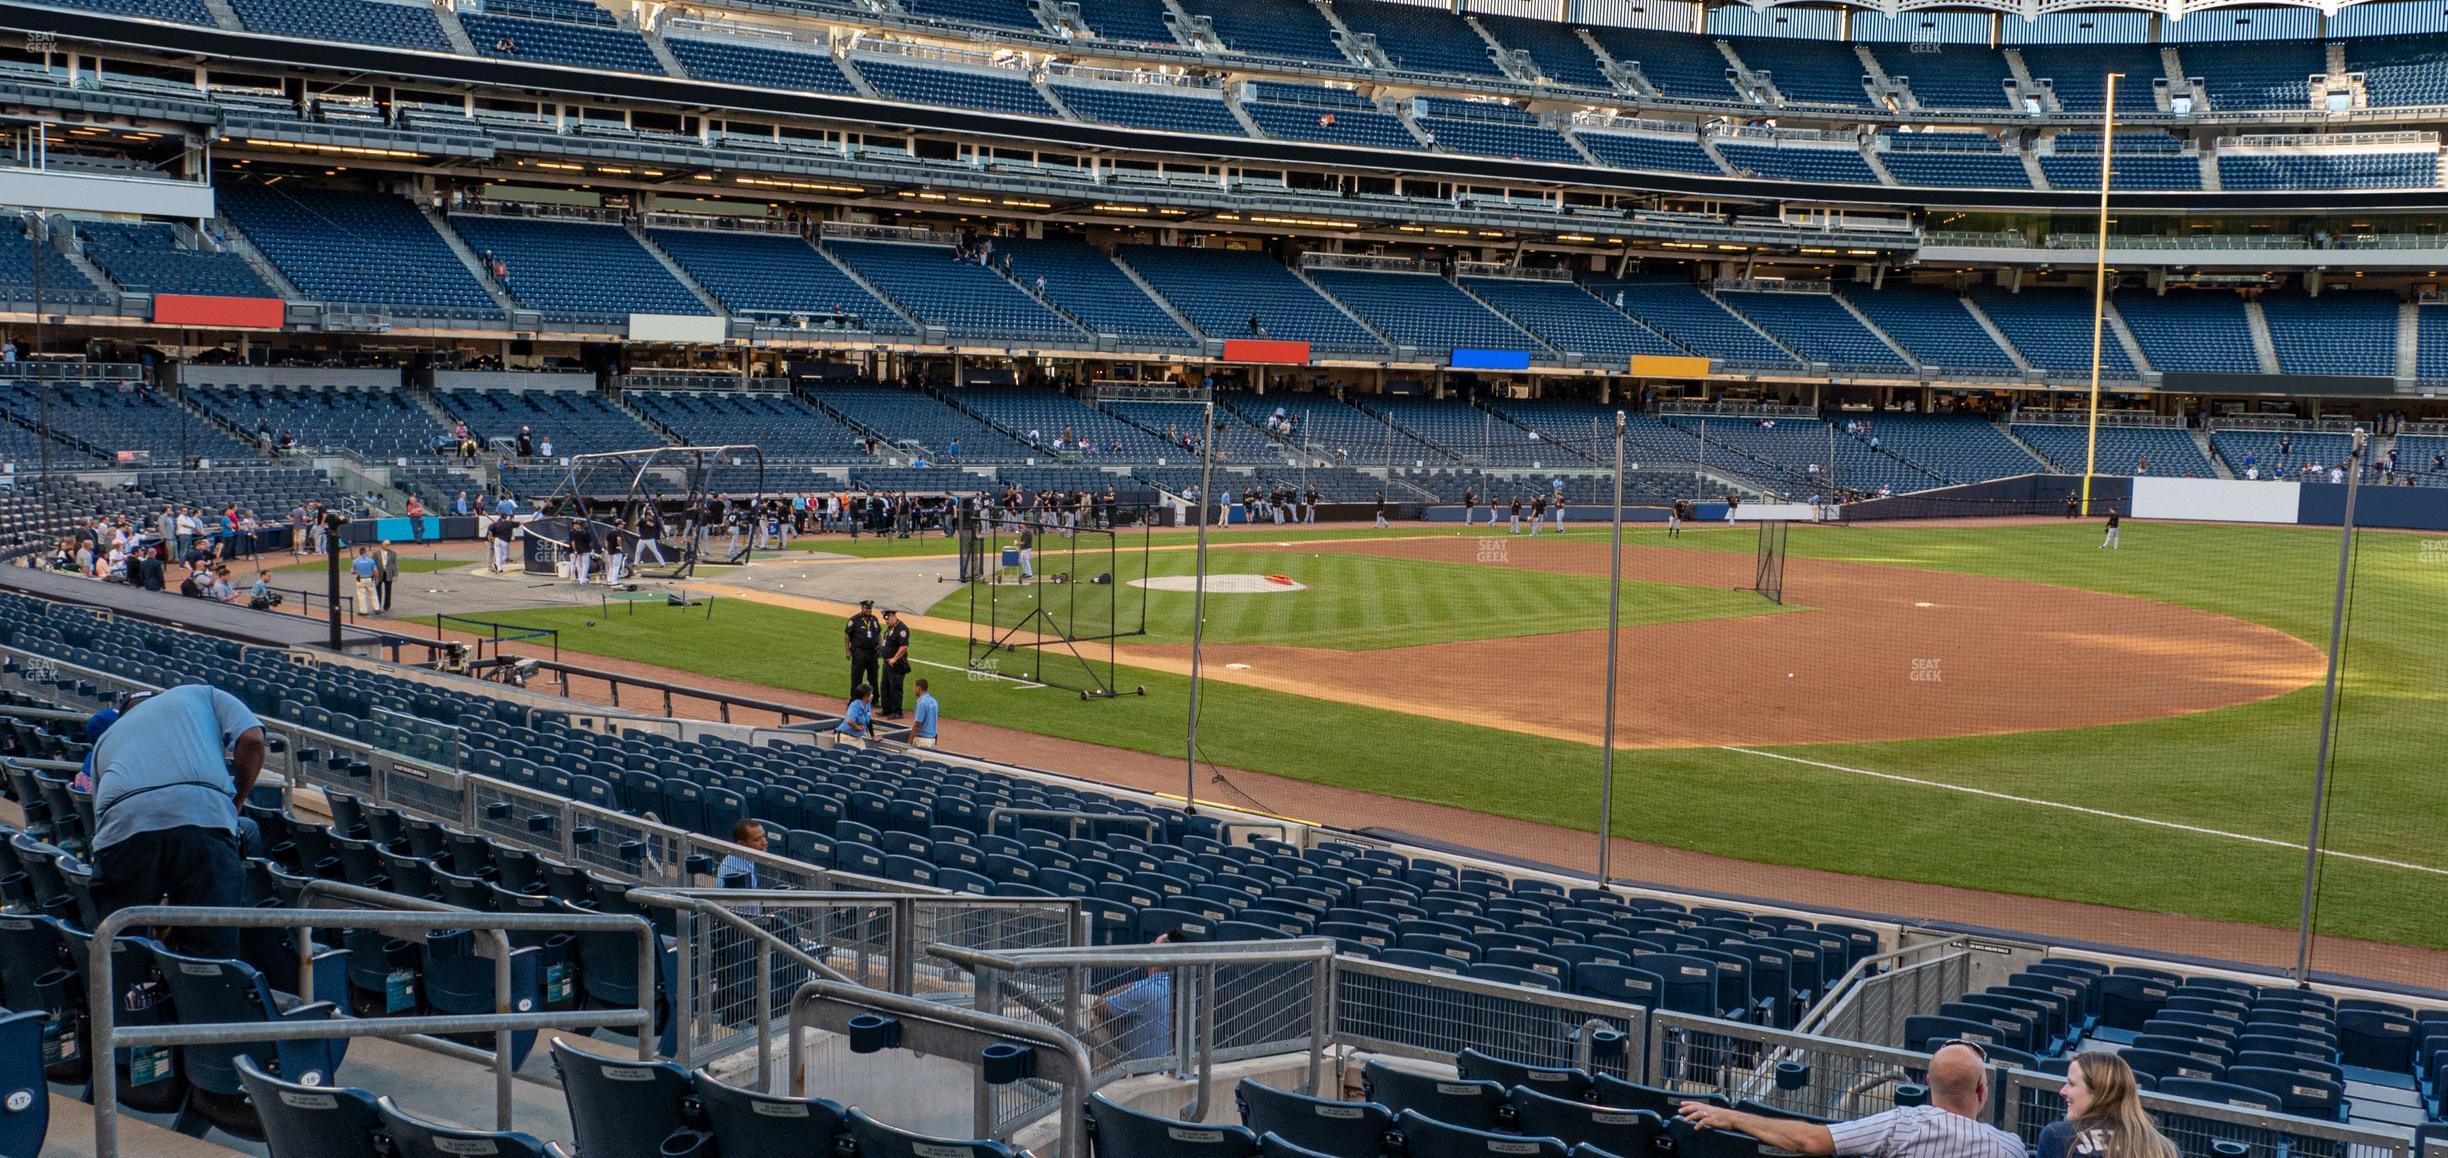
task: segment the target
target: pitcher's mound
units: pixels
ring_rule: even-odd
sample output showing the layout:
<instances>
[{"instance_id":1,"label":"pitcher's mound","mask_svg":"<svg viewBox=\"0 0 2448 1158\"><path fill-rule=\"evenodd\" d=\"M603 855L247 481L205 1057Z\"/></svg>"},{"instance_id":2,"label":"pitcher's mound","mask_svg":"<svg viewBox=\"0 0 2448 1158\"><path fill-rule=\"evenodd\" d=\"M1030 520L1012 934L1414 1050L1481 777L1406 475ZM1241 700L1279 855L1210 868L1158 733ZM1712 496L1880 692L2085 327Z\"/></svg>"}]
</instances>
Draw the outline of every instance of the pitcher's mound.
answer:
<instances>
[{"instance_id":1,"label":"pitcher's mound","mask_svg":"<svg viewBox=\"0 0 2448 1158\"><path fill-rule=\"evenodd\" d=\"M1244 573L1210 574L1207 578L1207 591L1212 594L1265 594L1294 592L1308 589L1306 585L1286 577ZM1159 591L1192 593L1196 583L1195 576L1161 576L1131 580L1130 585Z\"/></svg>"}]
</instances>

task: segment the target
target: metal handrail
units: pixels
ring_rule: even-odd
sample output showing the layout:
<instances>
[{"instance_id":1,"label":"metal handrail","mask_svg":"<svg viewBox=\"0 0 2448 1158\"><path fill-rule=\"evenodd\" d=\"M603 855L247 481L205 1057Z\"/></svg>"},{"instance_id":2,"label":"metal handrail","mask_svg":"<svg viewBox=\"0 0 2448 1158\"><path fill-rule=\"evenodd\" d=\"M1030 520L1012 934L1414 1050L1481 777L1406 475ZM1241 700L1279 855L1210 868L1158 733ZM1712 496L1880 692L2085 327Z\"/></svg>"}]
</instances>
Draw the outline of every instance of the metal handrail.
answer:
<instances>
[{"instance_id":1,"label":"metal handrail","mask_svg":"<svg viewBox=\"0 0 2448 1158\"><path fill-rule=\"evenodd\" d=\"M1883 964L1900 962L1906 957L1930 951L1934 948L1946 948L1956 950L1950 956L1961 954L1969 938L1955 938L1945 941L1912 945L1867 956L1855 962L1827 993L1796 1020L1795 1032L1812 1033L1849 1003L1860 982L1870 973Z\"/></svg>"},{"instance_id":2,"label":"metal handrail","mask_svg":"<svg viewBox=\"0 0 2448 1158\"><path fill-rule=\"evenodd\" d=\"M711 898L712 893L733 901L794 904L873 903L880 895L837 892L810 893L787 890L717 890L634 888L625 895L633 904L683 910L720 922L747 936L756 947L756 991L757 1089L774 1093L771 1051L774 1036L771 986L762 980L771 977L775 949L824 979L858 985L853 978ZM675 987L680 994L692 993L692 985L703 983L688 976L694 956L685 951L678 954ZM677 1040L680 1056L676 1059L683 1067L696 1067L694 1033L679 1033ZM906 922L896 920L896 930L906 929Z\"/></svg>"},{"instance_id":3,"label":"metal handrail","mask_svg":"<svg viewBox=\"0 0 2448 1158\"><path fill-rule=\"evenodd\" d=\"M96 1158L118 1158L118 1081L115 1067L107 1061L121 1048L365 1037L397 1038L410 1036L492 1032L500 1035L518 1031L629 1027L637 1031L639 1060L654 1059L654 986L641 980L637 1009L403 1017L363 1020L348 1018L308 1023L219 1023L120 1028L115 1025L118 994L113 947L131 926L167 925L187 928L298 929L302 937L317 926L420 933L435 930L529 930L541 932L625 932L639 936L639 978L655 977L656 933L644 917L591 914L408 912L363 909L295 910L154 905L125 908L105 918L94 931L94 941L105 949L91 956L87 997L93 1047L105 1061L94 1068L92 1092ZM507 1047L497 1049L496 1101L507 1102ZM507 957L497 967L497 983L506 994Z\"/></svg>"},{"instance_id":4,"label":"metal handrail","mask_svg":"<svg viewBox=\"0 0 2448 1158\"><path fill-rule=\"evenodd\" d=\"M1061 1064L1055 1068L1040 1064L1036 1076L1062 1085L1061 1158L1088 1158L1086 1138L1080 1122L1095 1069L1085 1047L1071 1034L1046 1026L829 981L811 981L793 996L790 1017L790 1078L792 1089L804 1088L808 1033L819 1011L833 1014L821 1028L847 1035L851 1010L882 1012L900 1020L943 1029L1028 1043L1055 1052Z\"/></svg>"}]
</instances>

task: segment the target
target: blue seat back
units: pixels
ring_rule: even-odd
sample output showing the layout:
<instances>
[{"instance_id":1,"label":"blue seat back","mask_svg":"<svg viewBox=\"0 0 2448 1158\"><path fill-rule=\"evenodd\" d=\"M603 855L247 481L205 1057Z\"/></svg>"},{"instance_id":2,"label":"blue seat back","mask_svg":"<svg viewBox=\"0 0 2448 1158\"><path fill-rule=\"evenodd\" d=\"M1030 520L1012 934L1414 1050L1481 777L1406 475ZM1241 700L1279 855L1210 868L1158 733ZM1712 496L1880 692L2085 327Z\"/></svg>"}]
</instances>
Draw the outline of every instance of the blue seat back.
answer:
<instances>
[{"instance_id":1,"label":"blue seat back","mask_svg":"<svg viewBox=\"0 0 2448 1158\"><path fill-rule=\"evenodd\" d=\"M661 1158L661 1141L685 1123L685 1102L694 1089L688 1073L676 1064L613 1059L576 1049L558 1038L550 1046L554 1067L561 1076L577 1149L590 1158Z\"/></svg>"},{"instance_id":2,"label":"blue seat back","mask_svg":"<svg viewBox=\"0 0 2448 1158\"><path fill-rule=\"evenodd\" d=\"M1527 1158L1569 1158L1564 1144L1556 1138L1493 1133L1441 1122L1413 1111L1404 1111L1396 1120L1396 1128L1404 1140L1404 1153L1412 1158L1475 1158L1487 1155L1518 1155Z\"/></svg>"},{"instance_id":3,"label":"blue seat back","mask_svg":"<svg viewBox=\"0 0 2448 1158\"><path fill-rule=\"evenodd\" d=\"M1392 1115L1383 1107L1372 1102L1344 1102L1278 1090L1245 1077L1235 1088L1235 1101L1244 1126L1261 1135L1273 1134L1293 1144L1344 1157L1380 1154L1393 1127Z\"/></svg>"},{"instance_id":4,"label":"blue seat back","mask_svg":"<svg viewBox=\"0 0 2448 1158\"><path fill-rule=\"evenodd\" d=\"M151 946L160 974L167 984L177 1021L188 1024L265 1023L322 1020L331 1018L334 1007L327 1001L280 1011L268 985L254 968L239 960L185 957L155 946ZM235 1063L241 1054L252 1055L278 1077L310 1086L329 1085L345 1051L345 1038L320 1041L243 1042L223 1045L181 1047L181 1059L194 1086L214 1094L235 1095L245 1092Z\"/></svg>"},{"instance_id":5,"label":"blue seat back","mask_svg":"<svg viewBox=\"0 0 2448 1158\"><path fill-rule=\"evenodd\" d=\"M237 1064L238 1074L258 1113L272 1158L374 1158L381 1153L375 1136L384 1122L374 1097L363 1090L333 1086L313 1087L287 1082L267 1074L249 1057L241 1057ZM0 1141L0 1153L34 1153L16 1148Z\"/></svg>"},{"instance_id":6,"label":"blue seat back","mask_svg":"<svg viewBox=\"0 0 2448 1158\"><path fill-rule=\"evenodd\" d=\"M49 1091L44 1072L43 1039L47 1016L38 1009L0 1015L0 1154L37 1155L43 1152L49 1121Z\"/></svg>"},{"instance_id":7,"label":"blue seat back","mask_svg":"<svg viewBox=\"0 0 2448 1158\"><path fill-rule=\"evenodd\" d=\"M1645 1155L1652 1153L1664 1136L1665 1124L1656 1111L1564 1099L1523 1087L1514 1087L1507 1095L1515 1116L1515 1128L1525 1135L1554 1137L1576 1145L1596 1145L1618 1154Z\"/></svg>"},{"instance_id":8,"label":"blue seat back","mask_svg":"<svg viewBox=\"0 0 2448 1158\"><path fill-rule=\"evenodd\" d=\"M1095 1158L1164 1158L1175 1154L1191 1158L1249 1158L1261 1152L1257 1136L1246 1128L1227 1124L1205 1124L1177 1121L1121 1106L1100 1094L1091 1095L1086 1111L1087 1128Z\"/></svg>"},{"instance_id":9,"label":"blue seat back","mask_svg":"<svg viewBox=\"0 0 2448 1158\"><path fill-rule=\"evenodd\" d=\"M847 1115L848 1132L860 1158L1015 1158L1018 1152L1006 1144L991 1141L935 1138L902 1130L876 1121L855 1107Z\"/></svg>"},{"instance_id":10,"label":"blue seat back","mask_svg":"<svg viewBox=\"0 0 2448 1158\"><path fill-rule=\"evenodd\" d=\"M1476 1129L1496 1129L1499 1111L1505 1106L1505 1087L1493 1081L1440 1077L1401 1070L1372 1059L1362 1070L1362 1087L1366 1098L1396 1113L1413 1109L1437 1120Z\"/></svg>"},{"instance_id":11,"label":"blue seat back","mask_svg":"<svg viewBox=\"0 0 2448 1158\"><path fill-rule=\"evenodd\" d=\"M692 1087L720 1151L744 1154L831 1154L846 1125L846 1110L838 1104L821 1098L797 1098L761 1093L727 1085L700 1069L692 1077Z\"/></svg>"},{"instance_id":12,"label":"blue seat back","mask_svg":"<svg viewBox=\"0 0 2448 1158\"><path fill-rule=\"evenodd\" d=\"M1456 1056L1456 1070L1467 1079L1491 1081L1506 1089L1521 1086L1569 1099L1580 1099L1592 1088L1592 1079L1588 1073L1571 1067L1547 1066L1498 1057L1467 1047Z\"/></svg>"},{"instance_id":13,"label":"blue seat back","mask_svg":"<svg viewBox=\"0 0 2448 1158\"><path fill-rule=\"evenodd\" d=\"M405 1113L387 1096L377 1103L394 1158L454 1158L475 1154L500 1156L504 1158L546 1158L559 1150L524 1132L471 1130L420 1119ZM661 1137L647 1143L647 1152L659 1152Z\"/></svg>"}]
</instances>

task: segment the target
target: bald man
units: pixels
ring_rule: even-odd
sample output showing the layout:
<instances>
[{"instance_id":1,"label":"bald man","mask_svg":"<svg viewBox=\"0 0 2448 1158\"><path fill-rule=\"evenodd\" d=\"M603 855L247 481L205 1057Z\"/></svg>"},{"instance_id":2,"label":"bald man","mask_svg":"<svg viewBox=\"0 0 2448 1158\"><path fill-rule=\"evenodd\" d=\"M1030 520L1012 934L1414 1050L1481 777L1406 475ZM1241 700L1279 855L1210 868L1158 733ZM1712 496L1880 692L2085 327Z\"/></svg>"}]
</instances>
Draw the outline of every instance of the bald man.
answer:
<instances>
[{"instance_id":1,"label":"bald man","mask_svg":"<svg viewBox=\"0 0 2448 1158\"><path fill-rule=\"evenodd\" d=\"M1698 1102L1684 1102L1679 1115L1693 1125L1743 1133L1777 1149L1805 1155L1862 1155L1877 1158L2026 1158L2027 1150L2018 1139L1979 1120L1989 1101L1987 1058L1977 1045L1953 1041L1934 1053L1928 1075L1930 1101L1928 1105L1896 1108L1865 1118L1830 1125L1769 1117Z\"/></svg>"}]
</instances>

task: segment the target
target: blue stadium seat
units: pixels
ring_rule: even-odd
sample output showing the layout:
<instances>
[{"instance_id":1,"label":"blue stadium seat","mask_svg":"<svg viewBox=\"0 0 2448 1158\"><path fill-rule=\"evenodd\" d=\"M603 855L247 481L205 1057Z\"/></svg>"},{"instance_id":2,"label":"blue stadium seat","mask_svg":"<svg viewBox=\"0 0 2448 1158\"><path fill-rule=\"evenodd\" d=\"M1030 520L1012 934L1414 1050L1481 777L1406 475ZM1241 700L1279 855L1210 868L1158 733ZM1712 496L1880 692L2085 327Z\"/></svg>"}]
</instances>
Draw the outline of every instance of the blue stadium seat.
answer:
<instances>
[{"instance_id":1,"label":"blue stadium seat","mask_svg":"<svg viewBox=\"0 0 2448 1158\"><path fill-rule=\"evenodd\" d=\"M692 1076L692 1089L718 1147L728 1152L755 1154L809 1153L822 1154L832 1151L846 1126L846 1111L841 1105L821 1098L799 1098L757 1092L725 1084L701 1069Z\"/></svg>"},{"instance_id":2,"label":"blue stadium seat","mask_svg":"<svg viewBox=\"0 0 2448 1158\"><path fill-rule=\"evenodd\" d=\"M478 1154L500 1155L504 1158L566 1158L561 1148L523 1132L468 1129L417 1118L400 1109L393 1100L385 1096L376 1102L383 1121L383 1133L390 1143L387 1152L397 1158L452 1158L459 1155ZM647 1149L660 1150L658 1138ZM642 1153L646 1151L632 1150L620 1152Z\"/></svg>"},{"instance_id":3,"label":"blue stadium seat","mask_svg":"<svg viewBox=\"0 0 2448 1158\"><path fill-rule=\"evenodd\" d=\"M687 1102L695 1093L689 1072L671 1063L616 1059L580 1050L557 1038L549 1046L553 1064L562 1081L578 1150L589 1158L660 1158L662 1141L687 1122ZM634 958L634 937L625 940Z\"/></svg>"},{"instance_id":4,"label":"blue stadium seat","mask_svg":"<svg viewBox=\"0 0 2448 1158\"><path fill-rule=\"evenodd\" d=\"M1502 1088L1525 1087L1568 1099L1578 1099L1586 1096L1592 1086L1589 1073L1571 1067L1543 1066L1495 1056L1467 1047L1455 1057L1456 1070L1467 1080L1482 1080L1492 1082Z\"/></svg>"},{"instance_id":5,"label":"blue stadium seat","mask_svg":"<svg viewBox=\"0 0 2448 1158\"><path fill-rule=\"evenodd\" d=\"M1404 1153L1415 1158L1468 1158L1475 1155L1525 1155L1534 1158L1567 1158L1567 1147L1558 1139L1497 1133L1444 1123L1407 1109L1396 1118L1395 1124L1404 1141Z\"/></svg>"},{"instance_id":6,"label":"blue stadium seat","mask_svg":"<svg viewBox=\"0 0 2448 1158\"><path fill-rule=\"evenodd\" d=\"M1571 1145L1596 1145L1616 1154L1637 1155L1653 1153L1665 1136L1665 1126L1658 1112L1558 1097L1525 1087L1515 1087L1507 1094L1519 1130L1526 1135L1555 1137Z\"/></svg>"},{"instance_id":7,"label":"blue stadium seat","mask_svg":"<svg viewBox=\"0 0 2448 1158\"><path fill-rule=\"evenodd\" d=\"M383 1152L376 1137L383 1127L383 1117L374 1096L362 1090L329 1085L310 1086L273 1077L256 1065L252 1056L240 1055L235 1068L260 1117L271 1158L373 1158ZM9 1153L35 1153L11 1147Z\"/></svg>"},{"instance_id":8,"label":"blue stadium seat","mask_svg":"<svg viewBox=\"0 0 2448 1158\"><path fill-rule=\"evenodd\" d=\"M150 949L179 1021L190 1024L297 1024L332 1020L336 1008L328 1000L307 1004L279 1001L259 972L242 961L185 957L154 945ZM308 1086L329 1085L346 1052L346 1038L181 1046L181 1060L187 1078L197 1091L214 1099L236 1119L221 1117L210 1100L198 1104L198 1112L244 1138L260 1131L261 1126L242 1105L246 1091L236 1064L239 1057L252 1054L274 1076Z\"/></svg>"},{"instance_id":9,"label":"blue stadium seat","mask_svg":"<svg viewBox=\"0 0 2448 1158\"><path fill-rule=\"evenodd\" d=\"M1278 1090L1246 1077L1235 1087L1235 1102L1243 1124L1260 1135L1274 1135L1298 1145L1346 1158L1378 1155L1387 1145L1387 1135L1393 1130L1393 1119L1385 1107L1372 1102L1345 1102Z\"/></svg>"},{"instance_id":10,"label":"blue stadium seat","mask_svg":"<svg viewBox=\"0 0 2448 1158\"><path fill-rule=\"evenodd\" d=\"M938 1138L902 1130L876 1121L859 1109L853 1108L848 1113L848 1134L861 1158L1017 1158L1020 1152L1006 1144L987 1140Z\"/></svg>"},{"instance_id":11,"label":"blue stadium seat","mask_svg":"<svg viewBox=\"0 0 2448 1158\"><path fill-rule=\"evenodd\" d=\"M0 1008L0 1154L35 1155L42 1153L49 1123L50 1094L44 1074L44 1037L48 1018L42 1010L14 1011Z\"/></svg>"},{"instance_id":12,"label":"blue stadium seat","mask_svg":"<svg viewBox=\"0 0 2448 1158\"><path fill-rule=\"evenodd\" d=\"M1087 1130L1096 1158L1164 1158L1178 1154L1189 1158L1251 1158L1259 1153L1258 1137L1245 1127L1176 1121L1122 1106L1102 1093L1092 1094L1084 1111Z\"/></svg>"},{"instance_id":13,"label":"blue stadium seat","mask_svg":"<svg viewBox=\"0 0 2448 1158\"><path fill-rule=\"evenodd\" d=\"M1363 1068L1361 1079L1364 1098L1393 1112L1416 1111L1437 1120L1475 1129L1490 1130L1499 1127L1499 1113L1506 1105L1505 1086L1493 1081L1441 1077L1398 1069L1378 1060L1370 1060Z\"/></svg>"}]
</instances>

